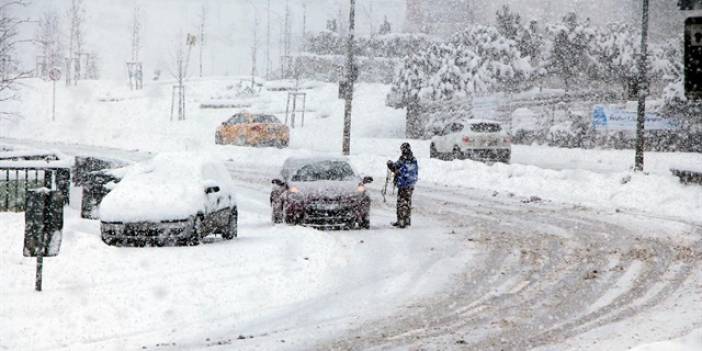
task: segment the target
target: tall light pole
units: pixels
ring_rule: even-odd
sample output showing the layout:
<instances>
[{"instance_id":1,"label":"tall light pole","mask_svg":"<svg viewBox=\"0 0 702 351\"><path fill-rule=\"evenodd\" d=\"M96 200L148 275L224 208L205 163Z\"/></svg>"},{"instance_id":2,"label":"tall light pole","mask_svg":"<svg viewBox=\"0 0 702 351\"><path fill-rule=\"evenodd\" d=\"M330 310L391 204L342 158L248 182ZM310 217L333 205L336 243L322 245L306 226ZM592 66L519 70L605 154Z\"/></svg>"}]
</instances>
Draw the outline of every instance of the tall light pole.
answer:
<instances>
[{"instance_id":1,"label":"tall light pole","mask_svg":"<svg viewBox=\"0 0 702 351\"><path fill-rule=\"evenodd\" d=\"M342 79L345 80L341 90L344 94L345 102L344 121L343 132L342 151L343 155L350 155L351 116L353 93L353 88L355 77L355 71L353 59L353 46L354 38L355 16L355 0L350 0L349 25L349 29L347 47L346 76Z\"/></svg>"},{"instance_id":2,"label":"tall light pole","mask_svg":"<svg viewBox=\"0 0 702 351\"><path fill-rule=\"evenodd\" d=\"M647 68L647 40L648 32L649 10L649 0L643 0L642 30L641 37L641 50L639 63L638 92L638 109L637 113L635 153L635 171L643 171L644 167L644 138L645 116L645 102L648 91Z\"/></svg>"}]
</instances>

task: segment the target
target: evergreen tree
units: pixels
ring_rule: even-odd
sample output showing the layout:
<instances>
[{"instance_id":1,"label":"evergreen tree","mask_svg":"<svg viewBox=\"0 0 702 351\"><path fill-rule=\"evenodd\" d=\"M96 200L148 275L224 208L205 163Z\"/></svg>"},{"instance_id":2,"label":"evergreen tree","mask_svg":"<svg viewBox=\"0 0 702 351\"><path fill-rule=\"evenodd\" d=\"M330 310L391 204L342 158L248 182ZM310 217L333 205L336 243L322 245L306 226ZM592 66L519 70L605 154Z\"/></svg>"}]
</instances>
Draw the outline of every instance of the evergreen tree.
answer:
<instances>
[{"instance_id":1,"label":"evergreen tree","mask_svg":"<svg viewBox=\"0 0 702 351\"><path fill-rule=\"evenodd\" d=\"M524 30L521 21L520 15L512 12L506 4L501 9L497 11L496 16L496 27L499 33L508 39L516 41Z\"/></svg>"},{"instance_id":2,"label":"evergreen tree","mask_svg":"<svg viewBox=\"0 0 702 351\"><path fill-rule=\"evenodd\" d=\"M512 92L524 89L534 71L529 59L524 57L519 50L516 42L505 37L493 27L483 26L474 26L452 37L451 42L464 49L458 52L465 52L465 49L470 49L477 57L477 63L471 69L474 73L472 77L486 83L485 91L507 91ZM484 73L484 76L477 76L478 72Z\"/></svg>"},{"instance_id":3,"label":"evergreen tree","mask_svg":"<svg viewBox=\"0 0 702 351\"><path fill-rule=\"evenodd\" d=\"M563 18L561 23L555 24L548 26L547 31L550 36L548 55L545 63L548 73L555 75L562 79L567 93L572 85L587 72L589 71L594 60L590 55L590 48L595 36L594 32L590 25L589 20L579 22L576 13L570 13Z\"/></svg>"}]
</instances>

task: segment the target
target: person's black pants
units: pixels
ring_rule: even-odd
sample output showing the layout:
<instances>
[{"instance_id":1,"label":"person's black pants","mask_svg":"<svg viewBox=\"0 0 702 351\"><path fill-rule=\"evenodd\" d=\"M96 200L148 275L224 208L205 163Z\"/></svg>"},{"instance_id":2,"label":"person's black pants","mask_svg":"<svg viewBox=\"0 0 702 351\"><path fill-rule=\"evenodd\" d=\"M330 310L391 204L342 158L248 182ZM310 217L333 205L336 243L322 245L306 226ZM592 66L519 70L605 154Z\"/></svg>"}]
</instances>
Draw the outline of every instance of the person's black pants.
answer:
<instances>
[{"instance_id":1,"label":"person's black pants","mask_svg":"<svg viewBox=\"0 0 702 351\"><path fill-rule=\"evenodd\" d=\"M400 226L406 226L411 225L412 196L414 189L413 187L408 187L406 188L401 188L398 190L397 205L397 221Z\"/></svg>"}]
</instances>

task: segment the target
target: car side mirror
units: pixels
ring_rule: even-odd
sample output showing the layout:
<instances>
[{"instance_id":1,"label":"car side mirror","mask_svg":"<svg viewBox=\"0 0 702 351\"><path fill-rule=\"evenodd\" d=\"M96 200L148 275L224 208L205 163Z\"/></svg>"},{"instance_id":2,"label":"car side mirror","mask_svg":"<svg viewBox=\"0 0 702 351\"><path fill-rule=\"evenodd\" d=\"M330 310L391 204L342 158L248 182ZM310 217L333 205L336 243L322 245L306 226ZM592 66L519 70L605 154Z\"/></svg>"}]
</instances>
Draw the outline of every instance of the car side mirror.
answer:
<instances>
[{"instance_id":1,"label":"car side mirror","mask_svg":"<svg viewBox=\"0 0 702 351\"><path fill-rule=\"evenodd\" d=\"M205 188L205 193L207 194L216 193L220 191L220 188L217 186L209 186Z\"/></svg>"},{"instance_id":2,"label":"car side mirror","mask_svg":"<svg viewBox=\"0 0 702 351\"><path fill-rule=\"evenodd\" d=\"M374 181L372 177L368 176L367 176L363 178L362 181L363 184L369 184L373 182Z\"/></svg>"},{"instance_id":3,"label":"car side mirror","mask_svg":"<svg viewBox=\"0 0 702 351\"><path fill-rule=\"evenodd\" d=\"M272 181L272 185L273 184L280 187L284 187L285 185L285 184L282 180L278 179L273 179Z\"/></svg>"}]
</instances>

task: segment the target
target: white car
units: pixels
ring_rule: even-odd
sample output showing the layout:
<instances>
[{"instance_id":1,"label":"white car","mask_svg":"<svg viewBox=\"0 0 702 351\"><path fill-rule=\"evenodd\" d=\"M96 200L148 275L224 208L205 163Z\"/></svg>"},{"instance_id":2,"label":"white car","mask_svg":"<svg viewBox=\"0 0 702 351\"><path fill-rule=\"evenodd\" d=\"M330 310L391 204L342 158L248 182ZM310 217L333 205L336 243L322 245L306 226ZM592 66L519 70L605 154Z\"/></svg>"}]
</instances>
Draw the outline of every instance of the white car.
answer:
<instances>
[{"instance_id":1,"label":"white car","mask_svg":"<svg viewBox=\"0 0 702 351\"><path fill-rule=\"evenodd\" d=\"M431 139L430 150L430 157L446 160L459 159L469 159L481 161L493 161L509 163L511 156L511 139L508 133L502 127L500 123L488 120L468 120L463 122L452 122L447 125L435 136Z\"/></svg>"},{"instance_id":2,"label":"white car","mask_svg":"<svg viewBox=\"0 0 702 351\"><path fill-rule=\"evenodd\" d=\"M121 181L107 194L100 204L99 209L102 239L107 245L126 245L143 246L147 244L166 245L197 245L204 236L217 232L225 239L229 240L237 236L237 227L238 213L232 180L226 168L220 161L195 153L163 153L150 160L122 169Z\"/></svg>"}]
</instances>

